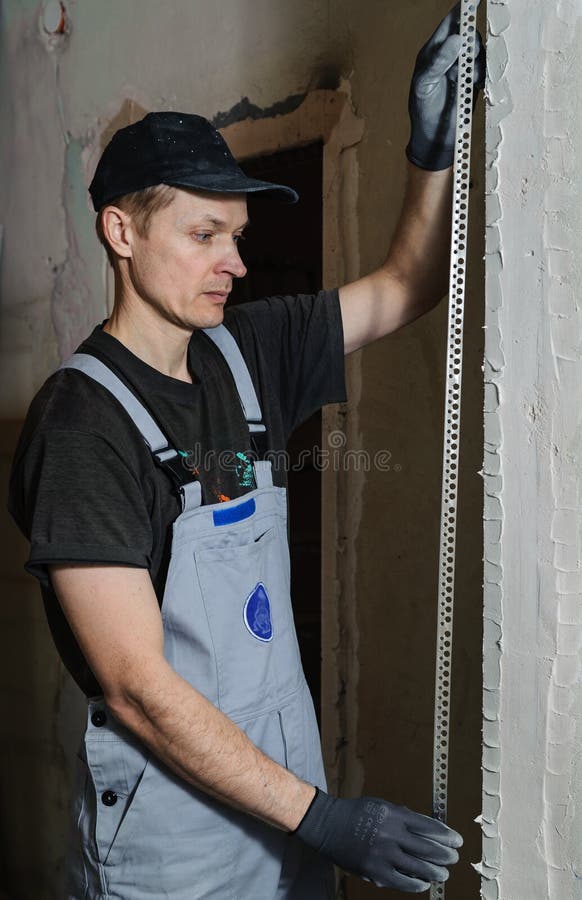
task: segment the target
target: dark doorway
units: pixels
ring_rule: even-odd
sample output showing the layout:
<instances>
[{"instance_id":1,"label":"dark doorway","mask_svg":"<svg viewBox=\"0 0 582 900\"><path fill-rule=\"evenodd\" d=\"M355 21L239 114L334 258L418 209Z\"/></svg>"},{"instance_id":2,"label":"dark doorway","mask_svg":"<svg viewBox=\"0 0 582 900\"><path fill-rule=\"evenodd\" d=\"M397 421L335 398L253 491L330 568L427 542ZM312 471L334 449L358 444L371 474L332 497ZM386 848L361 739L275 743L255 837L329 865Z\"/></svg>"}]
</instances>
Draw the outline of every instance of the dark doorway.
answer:
<instances>
[{"instance_id":1,"label":"dark doorway","mask_svg":"<svg viewBox=\"0 0 582 900\"><path fill-rule=\"evenodd\" d=\"M234 304L279 294L317 293L322 287L322 143L318 143L245 161L242 168L251 176L292 186L301 197L296 205L286 205L264 198L249 197L249 216L251 224L240 252L249 271L241 283L236 283L229 302ZM303 460L312 458L312 448L321 444L321 413L317 413L299 427L289 440L290 468L288 475L292 598L296 625L306 677L312 693L318 719L320 715L321 668L321 475L314 465ZM299 458L302 462L299 467L294 465Z\"/></svg>"}]
</instances>

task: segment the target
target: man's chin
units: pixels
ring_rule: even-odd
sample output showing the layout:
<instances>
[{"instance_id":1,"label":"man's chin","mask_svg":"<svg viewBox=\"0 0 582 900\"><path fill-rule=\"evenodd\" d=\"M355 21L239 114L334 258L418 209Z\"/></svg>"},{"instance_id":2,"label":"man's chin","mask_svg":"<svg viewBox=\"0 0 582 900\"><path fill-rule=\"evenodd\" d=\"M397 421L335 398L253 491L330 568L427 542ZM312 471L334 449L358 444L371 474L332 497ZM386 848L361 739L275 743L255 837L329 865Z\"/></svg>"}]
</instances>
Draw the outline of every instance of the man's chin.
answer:
<instances>
[{"instance_id":1,"label":"man's chin","mask_svg":"<svg viewBox=\"0 0 582 900\"><path fill-rule=\"evenodd\" d=\"M206 311L201 315L197 317L197 321L193 324L195 329L203 329L216 327L222 323L224 318L224 305L220 304L216 304L211 310Z\"/></svg>"}]
</instances>

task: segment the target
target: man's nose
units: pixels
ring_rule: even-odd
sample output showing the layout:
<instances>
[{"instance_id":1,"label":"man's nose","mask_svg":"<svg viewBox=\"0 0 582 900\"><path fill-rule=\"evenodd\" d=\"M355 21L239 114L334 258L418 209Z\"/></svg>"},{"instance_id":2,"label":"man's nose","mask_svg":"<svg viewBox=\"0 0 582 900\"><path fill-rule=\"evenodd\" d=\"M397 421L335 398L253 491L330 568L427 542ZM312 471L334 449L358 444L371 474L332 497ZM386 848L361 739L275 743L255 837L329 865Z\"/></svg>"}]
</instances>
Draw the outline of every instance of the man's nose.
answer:
<instances>
[{"instance_id":1,"label":"man's nose","mask_svg":"<svg viewBox=\"0 0 582 900\"><path fill-rule=\"evenodd\" d=\"M246 274L247 270L241 258L237 247L235 246L233 249L223 261L222 270L227 272L235 277L242 277Z\"/></svg>"}]
</instances>

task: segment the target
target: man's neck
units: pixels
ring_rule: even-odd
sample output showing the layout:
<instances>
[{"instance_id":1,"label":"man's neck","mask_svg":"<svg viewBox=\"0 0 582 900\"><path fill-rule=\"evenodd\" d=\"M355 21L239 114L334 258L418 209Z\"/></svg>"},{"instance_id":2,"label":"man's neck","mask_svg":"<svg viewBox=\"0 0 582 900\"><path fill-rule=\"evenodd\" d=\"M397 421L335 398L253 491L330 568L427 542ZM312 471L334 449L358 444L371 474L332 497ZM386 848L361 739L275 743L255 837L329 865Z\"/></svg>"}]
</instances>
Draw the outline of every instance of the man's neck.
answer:
<instances>
[{"instance_id":1,"label":"man's neck","mask_svg":"<svg viewBox=\"0 0 582 900\"><path fill-rule=\"evenodd\" d=\"M116 301L112 312L102 330L114 337L136 356L148 365L167 376L185 382L192 383L192 377L188 369L188 347L190 335L170 322L160 317L156 310L142 302L121 304Z\"/></svg>"}]
</instances>

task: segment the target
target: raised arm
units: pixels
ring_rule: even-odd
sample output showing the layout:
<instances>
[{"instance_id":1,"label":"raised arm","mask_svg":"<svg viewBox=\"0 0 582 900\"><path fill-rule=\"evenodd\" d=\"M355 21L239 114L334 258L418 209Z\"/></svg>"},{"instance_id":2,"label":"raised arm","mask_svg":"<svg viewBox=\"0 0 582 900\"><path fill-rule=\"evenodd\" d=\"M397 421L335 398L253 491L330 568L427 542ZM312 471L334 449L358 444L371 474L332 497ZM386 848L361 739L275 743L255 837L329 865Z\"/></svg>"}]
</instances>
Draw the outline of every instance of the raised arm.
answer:
<instances>
[{"instance_id":1,"label":"raised arm","mask_svg":"<svg viewBox=\"0 0 582 900\"><path fill-rule=\"evenodd\" d=\"M454 145L457 73L461 40L459 34L460 3L445 18L418 55L410 89L409 106L411 136L406 152L409 160L407 186L402 210L386 260L377 271L341 288L339 292L346 354L398 329L432 309L447 292L452 200L451 193ZM478 88L483 82L485 67L484 49L477 33L474 82Z\"/></svg>"},{"instance_id":2,"label":"raised arm","mask_svg":"<svg viewBox=\"0 0 582 900\"><path fill-rule=\"evenodd\" d=\"M60 603L79 644L103 691L106 704L111 713L153 751L156 756L184 780L220 800L284 830L294 830L314 797L315 789L272 760L256 747L235 724L172 669L163 656L163 630L160 609L147 569L116 566L72 565L68 563L49 566L50 577Z\"/></svg>"},{"instance_id":3,"label":"raised arm","mask_svg":"<svg viewBox=\"0 0 582 900\"><path fill-rule=\"evenodd\" d=\"M344 335L344 349L347 354L387 334L397 330L432 309L446 293L448 281L448 251L450 244L451 195L452 171L430 172L422 170L409 163L407 188L402 211L386 261L379 269L356 281L341 287L339 293Z\"/></svg>"}]
</instances>

